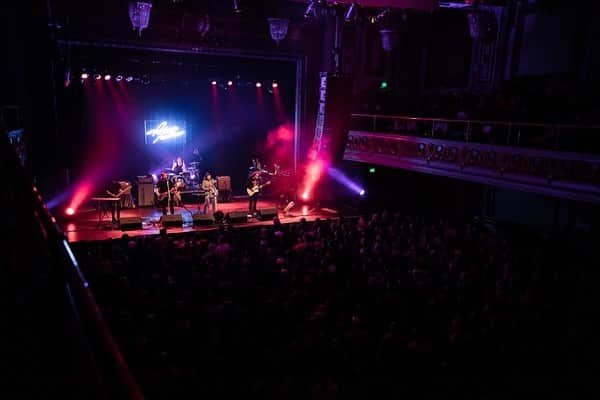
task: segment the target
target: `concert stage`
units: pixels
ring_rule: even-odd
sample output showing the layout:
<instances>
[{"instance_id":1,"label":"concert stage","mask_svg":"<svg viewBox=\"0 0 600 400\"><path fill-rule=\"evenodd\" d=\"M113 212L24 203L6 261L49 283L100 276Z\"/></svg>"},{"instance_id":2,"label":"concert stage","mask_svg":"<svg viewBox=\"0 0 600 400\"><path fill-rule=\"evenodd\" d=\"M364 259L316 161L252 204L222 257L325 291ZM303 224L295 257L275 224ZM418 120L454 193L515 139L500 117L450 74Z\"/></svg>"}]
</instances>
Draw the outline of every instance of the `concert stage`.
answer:
<instances>
[{"instance_id":1,"label":"concert stage","mask_svg":"<svg viewBox=\"0 0 600 400\"><path fill-rule=\"evenodd\" d=\"M159 233L161 227L160 220L162 211L154 207L141 207L121 210L121 221L125 218L140 217L142 222L142 229L128 230L123 230L117 225L111 224L110 212L99 221L99 214L91 202L89 207L80 209L77 214L67 221L61 221L60 224L70 242L105 240L103 239L119 238L125 233L130 236L153 235ZM339 212L332 208L314 208L309 205L295 205L286 216L281 209L278 209L278 217L283 224L298 222L304 217L307 221L312 221L318 218L323 219L339 217ZM185 204L185 207L175 207L175 214L181 215L183 222L182 227L167 227L167 233L175 233L214 230L220 225L216 224L193 226L193 214L199 213L198 204ZM247 214L248 204L247 196L235 197L231 201L218 204L217 209L225 214L238 212ZM245 227L265 225L272 225L272 218L262 220L258 218L248 218L246 222L231 223L235 227ZM277 208L277 204L275 200L261 198L258 203L258 210ZM199 209L204 209L201 203Z\"/></svg>"}]
</instances>

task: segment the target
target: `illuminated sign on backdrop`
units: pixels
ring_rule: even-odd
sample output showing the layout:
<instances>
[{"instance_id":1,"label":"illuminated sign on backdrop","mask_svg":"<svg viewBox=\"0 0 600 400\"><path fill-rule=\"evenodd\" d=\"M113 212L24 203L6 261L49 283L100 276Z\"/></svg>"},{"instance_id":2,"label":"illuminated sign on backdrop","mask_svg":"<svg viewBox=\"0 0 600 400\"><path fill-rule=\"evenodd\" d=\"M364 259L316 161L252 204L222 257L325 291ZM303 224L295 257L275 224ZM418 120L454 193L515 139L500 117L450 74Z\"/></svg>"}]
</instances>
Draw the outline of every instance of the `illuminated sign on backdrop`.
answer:
<instances>
[{"instance_id":1,"label":"illuminated sign on backdrop","mask_svg":"<svg viewBox=\"0 0 600 400\"><path fill-rule=\"evenodd\" d=\"M145 144L155 144L163 142L174 142L185 143L186 135L186 130L185 121L147 120L145 122Z\"/></svg>"}]
</instances>

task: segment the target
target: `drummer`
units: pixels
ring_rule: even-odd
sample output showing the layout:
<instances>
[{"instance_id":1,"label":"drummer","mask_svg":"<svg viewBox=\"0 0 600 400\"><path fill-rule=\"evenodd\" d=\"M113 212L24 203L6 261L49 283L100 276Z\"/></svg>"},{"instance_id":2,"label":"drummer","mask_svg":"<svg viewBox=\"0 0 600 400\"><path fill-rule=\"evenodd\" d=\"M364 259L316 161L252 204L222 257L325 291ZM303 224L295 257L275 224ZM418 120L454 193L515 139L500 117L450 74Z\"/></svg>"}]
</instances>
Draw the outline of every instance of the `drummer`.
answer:
<instances>
[{"instance_id":1,"label":"drummer","mask_svg":"<svg viewBox=\"0 0 600 400\"><path fill-rule=\"evenodd\" d=\"M187 169L184 161L181 157L177 157L177 159L173 161L172 167L173 173L178 174L182 174L183 172L187 172Z\"/></svg>"}]
</instances>

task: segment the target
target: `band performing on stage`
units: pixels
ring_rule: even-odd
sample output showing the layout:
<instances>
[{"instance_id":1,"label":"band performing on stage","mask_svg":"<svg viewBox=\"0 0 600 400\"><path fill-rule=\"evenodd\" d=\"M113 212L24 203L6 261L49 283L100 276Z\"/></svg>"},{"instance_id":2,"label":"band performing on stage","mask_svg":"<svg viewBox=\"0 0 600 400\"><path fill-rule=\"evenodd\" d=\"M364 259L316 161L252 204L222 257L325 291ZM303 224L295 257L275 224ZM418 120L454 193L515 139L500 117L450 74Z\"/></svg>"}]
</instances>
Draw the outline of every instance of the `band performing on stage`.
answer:
<instances>
[{"instance_id":1,"label":"band performing on stage","mask_svg":"<svg viewBox=\"0 0 600 400\"><path fill-rule=\"evenodd\" d=\"M202 159L195 148L193 161L188 166L183 158L179 156L174 159L171 165L161 169L160 175L153 179L149 176L138 176L138 205L143 206L154 205L163 215L176 214L176 207L180 207L192 213L185 205L195 204L197 212L212 215L218 212L218 202L229 202L232 198L231 178L227 176L217 176L207 169L200 174ZM257 217L259 207L258 204L260 196L264 194L268 187L273 181L277 184L279 178L290 176L289 172L282 171L278 164L273 164L273 169L268 169L258 158L253 157L249 168L244 188L245 196L248 200L248 217ZM132 184L126 181L113 180L106 188L102 195L106 197L106 201L100 202L105 197L95 197L98 206L107 211L109 206L113 223L120 223L121 208L135 208L132 193ZM141 188L148 184L152 185L151 193L154 198L149 204L147 200L142 202L141 196L147 197L146 193ZM289 181L284 185L280 185L282 191L288 191ZM272 190L271 195L285 196ZM287 193L284 202L288 203ZM118 199L118 201L107 201L112 199ZM240 195L235 198L240 199Z\"/></svg>"}]
</instances>

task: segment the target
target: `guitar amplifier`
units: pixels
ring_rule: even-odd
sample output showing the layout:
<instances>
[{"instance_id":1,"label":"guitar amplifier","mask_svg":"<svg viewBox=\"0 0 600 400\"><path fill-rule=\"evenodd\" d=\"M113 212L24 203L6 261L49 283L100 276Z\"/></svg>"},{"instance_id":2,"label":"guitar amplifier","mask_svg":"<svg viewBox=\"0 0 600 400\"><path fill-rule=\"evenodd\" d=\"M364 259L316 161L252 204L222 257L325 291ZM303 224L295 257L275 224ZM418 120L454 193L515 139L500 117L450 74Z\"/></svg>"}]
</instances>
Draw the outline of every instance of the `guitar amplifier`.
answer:
<instances>
[{"instance_id":1,"label":"guitar amplifier","mask_svg":"<svg viewBox=\"0 0 600 400\"><path fill-rule=\"evenodd\" d=\"M217 176L217 188L219 192L218 197L218 202L227 202L231 200L231 180L230 176Z\"/></svg>"},{"instance_id":2,"label":"guitar amplifier","mask_svg":"<svg viewBox=\"0 0 600 400\"><path fill-rule=\"evenodd\" d=\"M137 176L137 182L138 184L143 183L148 183L153 184L153 177L150 175L145 175L143 176Z\"/></svg>"},{"instance_id":3,"label":"guitar amplifier","mask_svg":"<svg viewBox=\"0 0 600 400\"><path fill-rule=\"evenodd\" d=\"M138 183L138 191L137 196L138 206L142 207L147 206L154 206L155 202L154 197L154 185L151 181L150 183Z\"/></svg>"},{"instance_id":4,"label":"guitar amplifier","mask_svg":"<svg viewBox=\"0 0 600 400\"><path fill-rule=\"evenodd\" d=\"M230 176L218 176L217 179L217 188L218 190L222 190L231 191L231 180Z\"/></svg>"}]
</instances>

